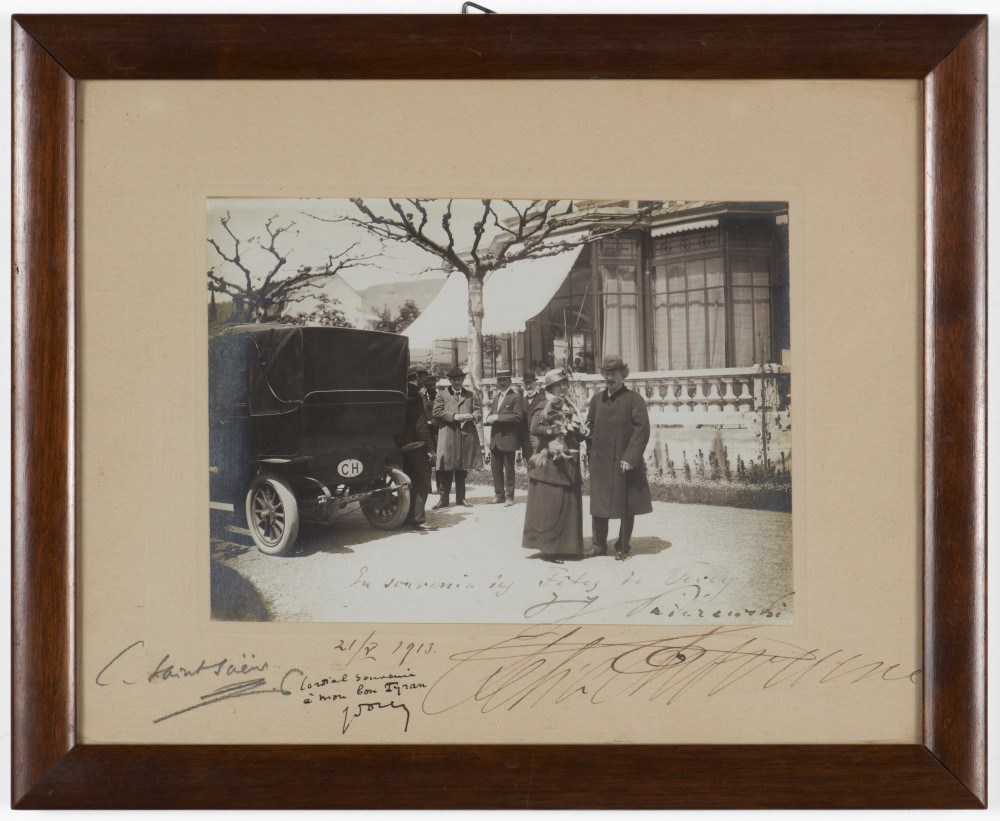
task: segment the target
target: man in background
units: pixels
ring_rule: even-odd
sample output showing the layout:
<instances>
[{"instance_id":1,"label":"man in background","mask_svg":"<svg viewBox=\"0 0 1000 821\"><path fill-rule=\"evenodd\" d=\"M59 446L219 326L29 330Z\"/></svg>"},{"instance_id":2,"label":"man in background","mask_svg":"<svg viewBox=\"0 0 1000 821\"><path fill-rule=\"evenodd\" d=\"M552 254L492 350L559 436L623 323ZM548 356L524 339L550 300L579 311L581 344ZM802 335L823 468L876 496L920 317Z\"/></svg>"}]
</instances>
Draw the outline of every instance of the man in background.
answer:
<instances>
[{"instance_id":1,"label":"man in background","mask_svg":"<svg viewBox=\"0 0 1000 821\"><path fill-rule=\"evenodd\" d=\"M440 483L433 466L437 451L438 433L438 426L433 417L433 407L437 394L436 377L424 369L420 368L420 385L419 392L423 405L425 417L427 421L429 435L431 440L431 450L432 456L430 469L434 476L436 490L440 493Z\"/></svg>"},{"instance_id":2,"label":"man in background","mask_svg":"<svg viewBox=\"0 0 1000 821\"><path fill-rule=\"evenodd\" d=\"M489 414L486 419L486 424L491 425L490 447L491 465L495 494L494 503L503 503L507 506L513 506L515 493L514 474L515 454L521 443L521 430L524 420L524 409L522 399L512 387L511 371L497 371L497 391L492 400Z\"/></svg>"},{"instance_id":3,"label":"man in background","mask_svg":"<svg viewBox=\"0 0 1000 821\"><path fill-rule=\"evenodd\" d=\"M466 475L468 470L481 467L483 463L477 427L482 420L481 404L478 395L464 387L465 373L457 367L448 372L449 387L439 392L434 402L433 417L438 426L438 442L436 460L440 497L433 509L445 508L449 506L453 478L455 486L455 502L460 507L472 507L466 498Z\"/></svg>"},{"instance_id":4,"label":"man in background","mask_svg":"<svg viewBox=\"0 0 1000 821\"><path fill-rule=\"evenodd\" d=\"M426 370L418 367L411 367L408 372L407 397L404 420L403 449L403 467L411 482L411 502L406 524L415 528L421 528L425 521L425 511L426 501L431 489L431 461L434 455L433 444L426 416L423 398L420 393L420 381L427 376Z\"/></svg>"},{"instance_id":5,"label":"man in background","mask_svg":"<svg viewBox=\"0 0 1000 821\"><path fill-rule=\"evenodd\" d=\"M530 434L531 417L536 407L545 404L545 396L544 391L538 389L535 372L531 371L526 371L522 378L523 391L522 404L524 411L524 420L521 427L520 437L523 457L526 463L534 451L537 443L537 438Z\"/></svg>"}]
</instances>

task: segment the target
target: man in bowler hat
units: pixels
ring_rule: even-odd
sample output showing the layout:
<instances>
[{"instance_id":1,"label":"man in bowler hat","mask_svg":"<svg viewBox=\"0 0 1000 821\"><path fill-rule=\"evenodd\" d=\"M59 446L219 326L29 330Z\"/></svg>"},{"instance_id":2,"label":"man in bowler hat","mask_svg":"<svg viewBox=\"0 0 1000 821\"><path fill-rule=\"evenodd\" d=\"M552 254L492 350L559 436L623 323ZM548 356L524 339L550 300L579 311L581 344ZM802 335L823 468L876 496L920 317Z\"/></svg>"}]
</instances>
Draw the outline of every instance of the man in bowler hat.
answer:
<instances>
[{"instance_id":1,"label":"man in bowler hat","mask_svg":"<svg viewBox=\"0 0 1000 821\"><path fill-rule=\"evenodd\" d=\"M465 373L457 366L447 373L451 386L439 392L434 402L433 417L438 424L438 440L436 458L436 468L439 481L440 500L433 506L434 510L449 506L453 477L455 486L455 503L463 507L473 506L466 499L466 472L482 466L482 456L477 428L482 419L481 405L478 395L463 387Z\"/></svg>"},{"instance_id":2,"label":"man in bowler hat","mask_svg":"<svg viewBox=\"0 0 1000 821\"><path fill-rule=\"evenodd\" d=\"M601 364L600 371L605 381L605 388L594 396L590 404L587 420L590 431L588 442L588 454L590 473L590 501L592 520L592 540L597 549L594 555L607 555L609 519L620 519L619 537L615 546L616 560L628 559L635 515L653 512L645 469L644 452L650 436L650 424L645 400L637 393L625 387L624 381L629 372L628 366L617 353L606 357Z\"/></svg>"},{"instance_id":3,"label":"man in bowler hat","mask_svg":"<svg viewBox=\"0 0 1000 821\"><path fill-rule=\"evenodd\" d=\"M507 506L514 505L514 477L515 455L520 443L521 427L524 421L524 408L521 397L513 390L510 370L497 371L497 391L492 400L489 414L485 423L491 425L490 447L491 465L495 494L494 503L503 503Z\"/></svg>"}]
</instances>

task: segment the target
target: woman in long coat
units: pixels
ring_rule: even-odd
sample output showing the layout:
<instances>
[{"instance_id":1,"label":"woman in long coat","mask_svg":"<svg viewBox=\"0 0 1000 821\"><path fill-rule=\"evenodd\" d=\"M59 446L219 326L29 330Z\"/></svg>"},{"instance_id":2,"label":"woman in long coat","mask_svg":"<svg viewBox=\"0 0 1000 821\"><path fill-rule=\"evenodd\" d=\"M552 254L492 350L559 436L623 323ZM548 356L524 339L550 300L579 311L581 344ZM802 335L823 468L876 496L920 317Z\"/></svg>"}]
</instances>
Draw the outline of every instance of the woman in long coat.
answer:
<instances>
[{"instance_id":1,"label":"woman in long coat","mask_svg":"<svg viewBox=\"0 0 1000 821\"><path fill-rule=\"evenodd\" d=\"M544 560L560 563L568 559L581 559L584 552L583 541L582 482L578 452L565 458L552 458L548 443L564 434L568 448L577 450L584 431L564 433L560 426L551 424L553 405L561 402L568 389L568 377L564 370L549 371L545 378L546 401L536 407L532 414L530 432L537 440L534 456L529 460L527 501L522 546L542 552Z\"/></svg>"},{"instance_id":2,"label":"woman in long coat","mask_svg":"<svg viewBox=\"0 0 1000 821\"><path fill-rule=\"evenodd\" d=\"M601 368L607 387L592 398L587 418L589 431L588 446L588 462L590 473L590 501L594 544L598 547L596 555L605 555L607 551L608 519L621 519L619 538L615 547L617 559L626 559L630 552L630 542L635 515L653 512L645 469L644 452L650 436L650 424L645 400L637 393L623 386L629 369L620 356L610 355L603 361Z\"/></svg>"},{"instance_id":3,"label":"woman in long coat","mask_svg":"<svg viewBox=\"0 0 1000 821\"><path fill-rule=\"evenodd\" d=\"M477 429L482 420L481 403L477 395L463 387L464 373L456 367L447 373L452 386L439 392L434 403L433 416L438 425L438 437L435 468L437 472L440 498L433 510L449 506L452 481L454 476L456 505L471 507L465 498L466 471L483 466L482 454Z\"/></svg>"}]
</instances>

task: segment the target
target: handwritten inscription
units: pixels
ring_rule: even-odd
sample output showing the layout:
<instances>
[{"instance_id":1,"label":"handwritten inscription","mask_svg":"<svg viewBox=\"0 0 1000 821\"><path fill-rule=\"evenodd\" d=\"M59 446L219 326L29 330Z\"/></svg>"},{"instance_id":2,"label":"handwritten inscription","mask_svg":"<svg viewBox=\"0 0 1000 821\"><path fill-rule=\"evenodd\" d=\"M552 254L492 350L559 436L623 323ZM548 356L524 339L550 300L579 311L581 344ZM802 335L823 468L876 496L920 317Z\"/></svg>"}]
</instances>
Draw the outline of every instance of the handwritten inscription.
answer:
<instances>
[{"instance_id":1,"label":"handwritten inscription","mask_svg":"<svg viewBox=\"0 0 1000 821\"><path fill-rule=\"evenodd\" d=\"M652 595L606 603L597 596L588 596L578 599L564 599L557 593L552 593L549 599L529 606L523 613L526 619L551 623L562 623L585 618L589 620L597 616L631 617L644 612L669 619L676 617L686 619L735 620L745 616L762 619L780 619L787 611L794 594L789 593L776 601L738 610L726 608L713 608L698 590L692 592L684 588L673 588ZM692 596L692 603L678 604L678 600L683 602L690 592Z\"/></svg>"},{"instance_id":2,"label":"handwritten inscription","mask_svg":"<svg viewBox=\"0 0 1000 821\"><path fill-rule=\"evenodd\" d=\"M427 715L436 715L462 705L474 704L483 713L577 700L597 705L618 698L637 698L671 705L683 697L712 697L734 687L756 690L838 682L850 684L875 681L914 684L920 680L920 670L908 671L896 665L839 649L825 652L777 639L760 637L741 627L724 627L671 634L647 642L615 641L579 627L550 626L524 629L514 636L485 647L451 655L454 664L429 690L421 706Z\"/></svg>"},{"instance_id":3,"label":"handwritten inscription","mask_svg":"<svg viewBox=\"0 0 1000 821\"><path fill-rule=\"evenodd\" d=\"M343 710L343 717L342 734L346 734L355 720L363 715L382 710L402 710L404 717L403 732L406 732L408 728L410 715L409 711L405 704L398 704L393 701L387 704L379 702L363 703L358 705L352 713L348 707Z\"/></svg>"},{"instance_id":4,"label":"handwritten inscription","mask_svg":"<svg viewBox=\"0 0 1000 821\"><path fill-rule=\"evenodd\" d=\"M740 608L718 607L716 603L733 583L732 579L713 570L706 562L694 562L688 565L670 568L661 575L643 576L633 570L624 578L610 585L605 581L604 586L586 570L576 572L554 571L538 582L537 587L548 595L524 608L523 618L535 622L558 623L580 620L603 622L627 622L639 616L654 616L663 621L690 621L754 619L761 621L790 615L789 605L793 597L791 592L774 601L767 601Z\"/></svg>"},{"instance_id":5,"label":"handwritten inscription","mask_svg":"<svg viewBox=\"0 0 1000 821\"><path fill-rule=\"evenodd\" d=\"M242 662L230 662L227 657L218 661L208 662L203 659L195 666L191 668L176 665L170 662L170 655L166 654L148 678L149 682L153 682L157 680L167 681L173 678L190 678L206 673L213 674L217 677L222 676L246 675L251 673L262 672L268 670L268 662L258 664L254 663L256 657L251 653L250 661L243 653Z\"/></svg>"},{"instance_id":6,"label":"handwritten inscription","mask_svg":"<svg viewBox=\"0 0 1000 821\"><path fill-rule=\"evenodd\" d=\"M103 665L94 680L99 687L156 688L158 706L168 692L176 705L151 719L156 724L239 699L267 695L315 712L319 720L328 715L332 731L344 734L363 726L367 732L409 733L412 715L435 716L460 707L491 713L568 702L598 705L623 697L671 706L682 699L715 697L726 691L764 691L805 686L853 686L878 682L885 686L912 686L920 682L921 672L840 648L824 650L757 633L749 626L722 625L711 628L669 630L647 640L612 639L593 626L551 623L526 627L515 634L484 646L448 655L447 670L435 679L426 678L414 661L441 652L432 642L386 641L373 630L326 643L327 668L280 664L249 651L183 663L175 653L153 653L142 640L130 643ZM275 703L273 699L253 699L262 705Z\"/></svg>"},{"instance_id":7,"label":"handwritten inscription","mask_svg":"<svg viewBox=\"0 0 1000 821\"><path fill-rule=\"evenodd\" d=\"M470 590L486 587L499 597L511 589L513 582L503 580L503 574L499 574L487 584L471 581L466 573L460 578L446 579L438 577L434 578L406 578L391 576L378 580L371 578L368 566L363 566L349 586L351 588L389 590L408 590L412 591L429 590L443 591Z\"/></svg>"},{"instance_id":8,"label":"handwritten inscription","mask_svg":"<svg viewBox=\"0 0 1000 821\"><path fill-rule=\"evenodd\" d=\"M404 717L402 731L406 732L409 728L410 712L405 702L397 702L394 698L427 689L427 684L416 680L414 672L395 672L379 675L343 674L318 678L312 677L300 670L296 670L286 678L282 685L292 687L297 680L297 693L303 705L335 704L349 701L354 697L390 697L389 704L378 701L366 701L343 707L340 713L344 716L341 732L345 735L356 719L378 710L401 710Z\"/></svg>"},{"instance_id":9,"label":"handwritten inscription","mask_svg":"<svg viewBox=\"0 0 1000 821\"><path fill-rule=\"evenodd\" d=\"M171 691L179 687L186 693L184 685L200 681L223 679L225 683L197 696L196 700L153 719L155 725L219 703L260 695L292 698L305 706L328 703L344 705L341 711L340 732L345 733L363 717L367 725L373 717L401 717L388 725L404 733L409 730L411 712L403 697L420 694L429 687L408 669L393 669L382 673L370 668L381 659L404 663L412 657L432 655L435 651L433 642L381 642L371 630L365 637L337 638L331 644L332 665L340 669L330 674L316 675L294 666L278 665L245 651L237 657L202 658L195 662L178 662L172 653L157 654L160 660L149 670L143 670L146 644L143 640L132 642L117 653L102 667L95 678L97 686L168 686ZM351 667L365 667L367 672L356 672Z\"/></svg>"},{"instance_id":10,"label":"handwritten inscription","mask_svg":"<svg viewBox=\"0 0 1000 821\"><path fill-rule=\"evenodd\" d=\"M468 574L429 578L419 577L379 576L364 565L348 586L357 596L383 596L388 594L409 599L418 595L448 598L466 590L502 599L512 608L510 621L522 619L535 623L558 623L562 622L666 624L745 623L762 624L774 619L792 622L792 590L769 589L767 593L757 593L744 587L742 582L702 560L656 569L635 569L609 577L606 568L543 568L537 575L512 581L498 574L494 577L479 578Z\"/></svg>"}]
</instances>

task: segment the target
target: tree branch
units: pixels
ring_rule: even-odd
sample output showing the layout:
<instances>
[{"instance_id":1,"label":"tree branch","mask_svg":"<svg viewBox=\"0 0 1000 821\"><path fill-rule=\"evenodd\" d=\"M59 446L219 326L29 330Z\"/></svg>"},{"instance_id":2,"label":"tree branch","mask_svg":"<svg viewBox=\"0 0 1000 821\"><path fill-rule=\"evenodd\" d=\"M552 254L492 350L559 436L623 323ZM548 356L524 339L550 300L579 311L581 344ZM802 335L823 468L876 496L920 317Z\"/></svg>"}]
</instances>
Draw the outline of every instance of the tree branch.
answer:
<instances>
[{"instance_id":1,"label":"tree branch","mask_svg":"<svg viewBox=\"0 0 1000 821\"><path fill-rule=\"evenodd\" d=\"M310 289L317 288L344 269L364 264L383 255L381 245L377 252L361 256L357 255L358 242L354 242L338 254L331 254L325 263L319 266L301 266L297 272L287 277L282 276L288 259L278 246L282 237L297 224L293 221L285 225L277 224L277 214L268 219L264 227L270 240L266 244L252 237L249 241L254 243L275 260L270 269L262 274L264 278L255 285L253 272L241 255L241 247L245 241L236 236L230 225L230 216L228 212L219 222L233 242L234 250L231 254L226 252L214 238L208 238L208 243L222 260L242 273L243 285L230 281L214 267L207 271L208 291L225 295L233 299L236 321L271 319L289 303L300 302L308 297Z\"/></svg>"},{"instance_id":2,"label":"tree branch","mask_svg":"<svg viewBox=\"0 0 1000 821\"><path fill-rule=\"evenodd\" d=\"M444 216L442 218L442 226L448 239L447 251L451 257L457 258L457 254L455 250L455 238L451 228L452 214L452 210L453 200L449 199Z\"/></svg>"},{"instance_id":3,"label":"tree branch","mask_svg":"<svg viewBox=\"0 0 1000 821\"><path fill-rule=\"evenodd\" d=\"M234 253L232 257L227 257L213 238L207 240L219 256L225 261L232 264L243 273L246 285L245 292L251 295L253 294L253 290L252 276L250 271L242 262L239 251L241 241L233 232L229 226L229 222L231 218L230 212L227 211L225 217L220 218L220 222L223 228L233 241L234 245Z\"/></svg>"},{"instance_id":4,"label":"tree branch","mask_svg":"<svg viewBox=\"0 0 1000 821\"><path fill-rule=\"evenodd\" d=\"M481 262L478 253L478 249L483 236L485 232L486 222L491 211L492 207L491 200L482 200L484 207L484 211L480 220L474 224L473 229L475 238L470 252L477 269L480 267Z\"/></svg>"},{"instance_id":5,"label":"tree branch","mask_svg":"<svg viewBox=\"0 0 1000 821\"><path fill-rule=\"evenodd\" d=\"M418 199L410 200L421 213L421 221L420 226L418 226L416 230L418 234L423 234L424 229L428 222L429 216L427 211L422 204L423 201Z\"/></svg>"},{"instance_id":6,"label":"tree branch","mask_svg":"<svg viewBox=\"0 0 1000 821\"><path fill-rule=\"evenodd\" d=\"M449 237L449 245L445 246L435 241L416 226L397 201L391 199L387 200L390 207L398 216L399 220L377 215L361 198L355 198L350 201L362 214L364 218L348 216L344 219L381 238L399 242L412 242L425 251L436 256L462 272L467 277L471 277L473 273L466 262L456 252L450 228L446 228L446 232ZM442 222L450 222L450 200Z\"/></svg>"},{"instance_id":7,"label":"tree branch","mask_svg":"<svg viewBox=\"0 0 1000 821\"><path fill-rule=\"evenodd\" d=\"M276 242L279 236L287 231L296 224L292 221L288 226L282 227L277 227L273 232L271 226L278 215L274 215L267 220L265 228L270 238L270 243L266 246L261 242L257 244L265 251L271 254L275 258L276 263L269 273L266 274L260 290L267 292L273 279L278 272L287 262L286 258L276 250Z\"/></svg>"}]
</instances>

